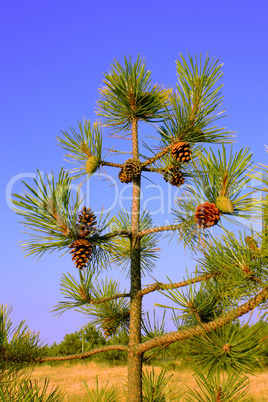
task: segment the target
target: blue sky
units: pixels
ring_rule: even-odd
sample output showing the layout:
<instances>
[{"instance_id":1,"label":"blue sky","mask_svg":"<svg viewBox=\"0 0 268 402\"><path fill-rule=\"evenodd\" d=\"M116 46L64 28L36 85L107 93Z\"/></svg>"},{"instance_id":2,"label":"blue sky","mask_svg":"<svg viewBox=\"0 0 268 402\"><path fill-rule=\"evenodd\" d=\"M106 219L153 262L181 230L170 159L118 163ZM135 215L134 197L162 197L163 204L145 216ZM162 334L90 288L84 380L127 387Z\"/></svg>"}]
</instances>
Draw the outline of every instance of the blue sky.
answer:
<instances>
[{"instance_id":1,"label":"blue sky","mask_svg":"<svg viewBox=\"0 0 268 402\"><path fill-rule=\"evenodd\" d=\"M61 131L77 125L84 118L96 120L95 107L104 72L108 71L114 59L123 60L124 56L131 55L134 60L139 54L146 59L153 81L170 86L176 85L175 61L180 55L208 53L223 62L224 103L228 116L221 123L237 135L235 150L249 146L254 156L254 162L268 164L267 155L264 150L267 139L267 92L268 88L267 71L268 60L267 45L267 16L268 6L266 1L182 1L178 0L156 1L68 1L64 0L18 1L11 0L1 3L0 14L1 96L0 100L1 166L2 254L0 288L1 302L13 305L13 317L15 324L25 318L30 328L40 332L42 338L49 342L61 340L65 333L75 331L88 321L78 313L70 312L57 319L50 311L52 306L62 299L59 283L62 273L69 272L76 276L76 270L67 254L61 258L59 252L47 255L38 260L24 255L18 243L27 239L17 215L11 209L10 192L21 192L23 187L20 181L35 176L37 168L46 174L52 170L57 174L62 166L67 169L71 167L64 160L64 153L55 140ZM193 269L194 263L175 240L162 242L161 261L152 275L162 281L167 273L173 280L180 280L185 274L185 268ZM88 205L95 211L111 207L115 189L96 175L85 187ZM174 191L165 189L164 210L154 214L154 220L169 219L168 208L172 205ZM107 271L108 275L120 280L123 287L128 286L119 271ZM145 198L155 196L149 182L144 180ZM123 206L128 202L121 197L131 195L130 188L125 190L121 184L119 189ZM147 202L147 206L156 212L159 208L159 200ZM146 301L146 309L151 310L151 304L159 300L157 296ZM109 137L105 140L105 147L112 147L116 141ZM142 126L141 135L151 134L151 129ZM143 283L153 283L153 278L146 278ZM107 170L107 174L116 177L116 173ZM116 213L117 205L111 211Z\"/></svg>"}]
</instances>

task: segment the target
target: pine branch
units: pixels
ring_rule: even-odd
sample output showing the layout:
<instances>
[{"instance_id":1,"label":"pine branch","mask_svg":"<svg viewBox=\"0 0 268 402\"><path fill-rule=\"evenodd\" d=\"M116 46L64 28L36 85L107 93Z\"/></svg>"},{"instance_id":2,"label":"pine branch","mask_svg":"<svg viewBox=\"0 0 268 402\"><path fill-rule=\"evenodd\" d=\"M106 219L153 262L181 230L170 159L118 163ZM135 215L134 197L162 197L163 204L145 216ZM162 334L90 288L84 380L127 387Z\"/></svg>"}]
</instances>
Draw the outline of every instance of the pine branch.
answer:
<instances>
[{"instance_id":1,"label":"pine branch","mask_svg":"<svg viewBox=\"0 0 268 402\"><path fill-rule=\"evenodd\" d=\"M181 340L189 339L195 336L199 336L205 333L210 332L227 324L251 311L262 303L268 299L268 286L260 291L257 295L245 303L226 314L208 323L203 323L202 326L200 325L180 331L177 331L156 337L153 339L145 342L141 344L137 347L137 352L141 354L155 347L158 347L166 344L170 344L175 342Z\"/></svg>"},{"instance_id":2,"label":"pine branch","mask_svg":"<svg viewBox=\"0 0 268 402\"><path fill-rule=\"evenodd\" d=\"M140 296L143 296L150 293L156 291L154 290L159 290L174 289L184 287L197 282L206 281L213 277L212 273L207 275L202 275L194 278L179 282L175 283L167 284L165 284L158 282L149 286L144 289L140 291Z\"/></svg>"},{"instance_id":3,"label":"pine branch","mask_svg":"<svg viewBox=\"0 0 268 402\"><path fill-rule=\"evenodd\" d=\"M147 271L152 271L155 265L155 261L157 257L156 253L160 250L156 246L158 235L152 233L145 236L140 240L140 257L141 269L143 274ZM126 237L116 238L114 242L114 254L112 257L111 262L116 264L123 271L129 269L131 254L131 243ZM135 236L139 237L139 232L132 231L131 222L131 217L129 213L121 210L118 213L118 219L115 220L114 231L116 233L126 232L130 234L130 240ZM140 218L139 230L144 231L152 229L153 221L148 211L144 211Z\"/></svg>"},{"instance_id":4,"label":"pine branch","mask_svg":"<svg viewBox=\"0 0 268 402\"><path fill-rule=\"evenodd\" d=\"M169 231L174 231L180 229L181 225L179 224L175 225L167 225L154 228L153 228L139 232L139 236L141 237L158 232Z\"/></svg>"},{"instance_id":5,"label":"pine branch","mask_svg":"<svg viewBox=\"0 0 268 402\"><path fill-rule=\"evenodd\" d=\"M109 166L113 167L122 168L123 164L112 163L112 162L101 161L100 164L102 166Z\"/></svg>"},{"instance_id":6,"label":"pine branch","mask_svg":"<svg viewBox=\"0 0 268 402\"><path fill-rule=\"evenodd\" d=\"M78 121L79 131L77 132L70 127L71 134L62 131L63 137L64 138L58 137L59 145L69 153L66 155L68 161L79 166L71 171L75 173L74 178L80 178L84 176L90 176L97 171L100 165L100 162L103 156L102 153L102 141L103 137L102 130L101 121L96 121L95 123L91 124L89 120L84 120L83 125Z\"/></svg>"},{"instance_id":7,"label":"pine branch","mask_svg":"<svg viewBox=\"0 0 268 402\"><path fill-rule=\"evenodd\" d=\"M254 210L254 203L252 197L253 190L245 194L245 190L248 186L248 184L251 179L247 172L251 165L252 161L252 156L248 148L242 149L237 153L233 154L232 147L228 156L225 146L222 143L222 150L215 152L210 148L209 150L202 150L198 155L198 160L196 164L192 164L193 173L192 178L195 186L189 186L188 191L196 198L200 198L200 189L203 189L202 201L213 203L218 207L222 217L233 223L233 217L239 216L245 218L251 219L258 216ZM228 208L222 205L222 197L228 204Z\"/></svg>"},{"instance_id":8,"label":"pine branch","mask_svg":"<svg viewBox=\"0 0 268 402\"><path fill-rule=\"evenodd\" d=\"M157 84L153 84L150 77L151 73L146 67L145 61L138 56L136 62L132 63L131 58L126 58L123 66L117 61L113 64L110 72L105 74L104 82L104 86L100 88L100 93L101 97L98 103L98 107L97 114L105 118L106 126L111 127L116 135L121 130L128 131L132 126L133 120L141 120L149 122L163 120L165 105L168 101L170 90L163 89L165 88Z\"/></svg>"},{"instance_id":9,"label":"pine branch","mask_svg":"<svg viewBox=\"0 0 268 402\"><path fill-rule=\"evenodd\" d=\"M150 172L160 173L164 172L164 169L162 168L153 168L143 167L142 166L141 171Z\"/></svg>"},{"instance_id":10,"label":"pine branch","mask_svg":"<svg viewBox=\"0 0 268 402\"><path fill-rule=\"evenodd\" d=\"M105 235L107 238L111 238L119 236L130 237L132 236L132 232L129 230L117 230L113 231Z\"/></svg>"},{"instance_id":11,"label":"pine branch","mask_svg":"<svg viewBox=\"0 0 268 402\"><path fill-rule=\"evenodd\" d=\"M104 347L94 349L90 351L84 353L74 354L66 356L46 357L44 357L33 359L29 362L36 362L40 363L50 361L62 361L78 359L83 359L97 354L100 353L113 350L125 351L129 350L127 345L109 345L107 346L102 346ZM3 358L8 361L11 361L7 355L4 355Z\"/></svg>"},{"instance_id":12,"label":"pine branch","mask_svg":"<svg viewBox=\"0 0 268 402\"><path fill-rule=\"evenodd\" d=\"M91 304L97 305L98 304L104 303L108 301L117 299L119 298L130 297L130 293L123 293L121 294L117 294L113 296L101 299L96 300L92 299L88 302Z\"/></svg>"},{"instance_id":13,"label":"pine branch","mask_svg":"<svg viewBox=\"0 0 268 402\"><path fill-rule=\"evenodd\" d=\"M171 150L175 143L176 142L172 142L172 143L163 149L159 152L153 157L147 159L146 161L142 162L141 166L144 167L145 167L153 163L159 159Z\"/></svg>"}]
</instances>

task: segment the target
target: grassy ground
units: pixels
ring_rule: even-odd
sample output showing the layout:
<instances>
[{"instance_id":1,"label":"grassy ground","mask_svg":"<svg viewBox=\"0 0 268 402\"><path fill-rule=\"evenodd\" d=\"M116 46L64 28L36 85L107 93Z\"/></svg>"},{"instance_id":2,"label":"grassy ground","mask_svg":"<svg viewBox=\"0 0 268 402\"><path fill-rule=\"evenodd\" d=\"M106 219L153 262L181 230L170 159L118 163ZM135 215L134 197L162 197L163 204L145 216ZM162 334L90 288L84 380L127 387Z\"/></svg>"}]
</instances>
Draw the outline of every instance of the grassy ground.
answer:
<instances>
[{"instance_id":1,"label":"grassy ground","mask_svg":"<svg viewBox=\"0 0 268 402\"><path fill-rule=\"evenodd\" d=\"M127 378L127 367L122 366L112 367L106 365L98 364L91 362L75 363L65 362L59 365L53 366L43 364L35 367L31 378L42 381L46 378L50 378L50 386L59 386L66 391L64 402L82 402L87 401L85 394L85 390L83 382L86 381L89 387L94 387L97 374L99 380L99 384L105 384L108 380L110 385L114 384L118 385L122 388L122 384ZM254 402L263 402L268 401L268 370L255 377L250 376L251 384L251 394L254 398ZM188 370L169 370L168 373L174 375L170 383L172 388L172 382L179 381L182 386L188 385L190 387L194 387L195 381ZM162 368L156 367L154 371L160 372ZM151 367L144 367L151 371ZM119 401L125 401L124 398Z\"/></svg>"}]
</instances>

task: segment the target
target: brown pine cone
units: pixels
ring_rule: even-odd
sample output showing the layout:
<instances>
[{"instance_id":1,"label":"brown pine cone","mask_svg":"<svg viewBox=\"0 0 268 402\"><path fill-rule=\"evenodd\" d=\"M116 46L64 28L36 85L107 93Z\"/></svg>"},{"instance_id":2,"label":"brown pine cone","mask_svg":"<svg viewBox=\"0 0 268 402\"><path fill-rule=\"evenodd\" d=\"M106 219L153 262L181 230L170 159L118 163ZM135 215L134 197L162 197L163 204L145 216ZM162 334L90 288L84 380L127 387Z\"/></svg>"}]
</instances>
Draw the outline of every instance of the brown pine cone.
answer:
<instances>
[{"instance_id":1,"label":"brown pine cone","mask_svg":"<svg viewBox=\"0 0 268 402\"><path fill-rule=\"evenodd\" d=\"M173 147L171 151L171 155L179 162L182 163L186 163L190 161L192 152L188 143L181 142L177 142Z\"/></svg>"},{"instance_id":2,"label":"brown pine cone","mask_svg":"<svg viewBox=\"0 0 268 402\"><path fill-rule=\"evenodd\" d=\"M133 158L126 160L122 167L122 168L119 173L119 180L124 183L128 183L133 181L133 178L138 176L140 174L141 170L141 165L140 161L134 158Z\"/></svg>"},{"instance_id":3,"label":"brown pine cone","mask_svg":"<svg viewBox=\"0 0 268 402\"><path fill-rule=\"evenodd\" d=\"M77 239L68 247L71 248L70 254L73 254L72 259L78 269L82 269L86 266L92 255L93 250L93 246L87 239L81 238L83 239Z\"/></svg>"},{"instance_id":4,"label":"brown pine cone","mask_svg":"<svg viewBox=\"0 0 268 402\"><path fill-rule=\"evenodd\" d=\"M93 212L90 208L86 208L85 205L79 215L78 220L79 224L77 225L79 233L79 237L84 238L91 234L95 233L96 231L96 223L97 223L95 214Z\"/></svg>"},{"instance_id":5,"label":"brown pine cone","mask_svg":"<svg viewBox=\"0 0 268 402\"><path fill-rule=\"evenodd\" d=\"M170 167L165 171L164 176L164 180L174 186L179 186L183 184L184 184L185 180L182 175L181 171L179 170L175 167Z\"/></svg>"},{"instance_id":6,"label":"brown pine cone","mask_svg":"<svg viewBox=\"0 0 268 402\"><path fill-rule=\"evenodd\" d=\"M95 215L91 209L84 206L79 215L77 221L79 222L76 224L77 232L77 239L68 247L71 249L70 254L73 254L72 258L77 268L82 269L86 266L89 260L91 259L94 248L94 246L87 237L97 232L96 225L97 221Z\"/></svg>"},{"instance_id":7,"label":"brown pine cone","mask_svg":"<svg viewBox=\"0 0 268 402\"><path fill-rule=\"evenodd\" d=\"M127 184L131 182L132 182L132 177L130 177L121 169L119 173L119 179L122 183L126 183Z\"/></svg>"},{"instance_id":8,"label":"brown pine cone","mask_svg":"<svg viewBox=\"0 0 268 402\"><path fill-rule=\"evenodd\" d=\"M215 205L216 204L212 203L207 202L203 204L200 204L196 209L195 216L195 220L196 222L198 227L205 229L205 228L209 228L217 224L219 220L220 216L220 213L218 209Z\"/></svg>"}]
</instances>

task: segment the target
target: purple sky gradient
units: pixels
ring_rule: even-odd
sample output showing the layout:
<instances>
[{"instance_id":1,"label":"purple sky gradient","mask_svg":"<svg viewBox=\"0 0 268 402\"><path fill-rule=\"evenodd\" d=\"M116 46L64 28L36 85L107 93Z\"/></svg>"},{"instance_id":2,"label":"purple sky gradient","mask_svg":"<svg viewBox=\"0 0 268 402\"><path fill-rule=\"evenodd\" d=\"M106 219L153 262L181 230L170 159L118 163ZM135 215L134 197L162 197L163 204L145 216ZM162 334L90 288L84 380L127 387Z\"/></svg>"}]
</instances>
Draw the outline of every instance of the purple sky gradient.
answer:
<instances>
[{"instance_id":1,"label":"purple sky gradient","mask_svg":"<svg viewBox=\"0 0 268 402\"><path fill-rule=\"evenodd\" d=\"M1 165L2 257L0 283L0 302L13 305L13 319L16 324L24 318L30 328L40 332L41 338L50 343L61 340L65 334L78 329L88 321L79 313L69 312L57 319L50 311L52 306L62 300L59 283L62 273L78 274L68 254L60 258L60 253L47 254L40 259L25 256L18 243L27 239L19 218L11 209L10 191L20 193L23 187L20 181L35 176L37 168L46 174L53 170L57 176L62 165L67 169L71 167L64 159L64 154L55 138L70 127L77 128L77 121L83 121L84 117L93 121L97 118L94 112L104 72L108 71L114 59L122 60L130 54L134 61L139 54L146 59L153 81L173 87L176 83L175 61L181 52L186 58L188 50L191 55L208 53L224 63L223 93L228 116L219 123L236 132L235 151L248 145L253 153L255 162L268 164L268 159L264 149L267 143L268 88L267 69L268 61L267 44L268 40L267 19L268 6L266 1L186 1L175 0L159 1L90 1L42 0L20 1L9 0L1 2L0 17L1 95L0 99ZM152 276L163 281L167 275L175 281L182 279L185 274L185 267L193 271L195 263L174 238L168 245L167 239L161 242L161 259ZM130 186L126 190L122 184L112 187L96 175L84 187L87 203L93 210L108 209L114 204L112 213L116 213L119 203L127 208L128 202L123 198L131 195ZM146 206L154 212L153 218L158 224L170 219L169 210L173 205L174 189L169 189L160 179L152 179L164 189L162 198L151 200L159 194L149 181L144 179L144 202L151 197ZM127 286L127 282L119 270L107 270L107 274L120 281L123 288ZM152 303L160 301L159 295L149 297L145 304L145 310L152 311ZM140 132L141 136L153 135L152 129L142 125ZM108 148L119 142L108 136L103 145ZM106 169L106 173L114 177L118 184L117 172ZM144 284L154 282L153 278L144 278ZM125 140L122 146L129 150L129 143Z\"/></svg>"}]
</instances>

